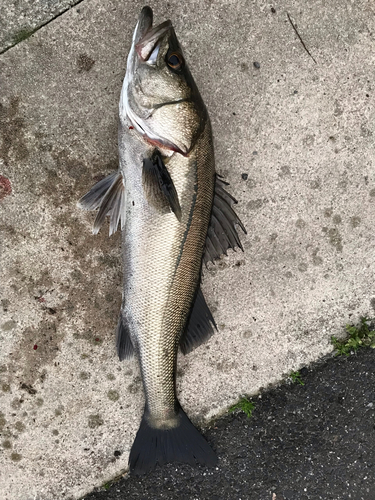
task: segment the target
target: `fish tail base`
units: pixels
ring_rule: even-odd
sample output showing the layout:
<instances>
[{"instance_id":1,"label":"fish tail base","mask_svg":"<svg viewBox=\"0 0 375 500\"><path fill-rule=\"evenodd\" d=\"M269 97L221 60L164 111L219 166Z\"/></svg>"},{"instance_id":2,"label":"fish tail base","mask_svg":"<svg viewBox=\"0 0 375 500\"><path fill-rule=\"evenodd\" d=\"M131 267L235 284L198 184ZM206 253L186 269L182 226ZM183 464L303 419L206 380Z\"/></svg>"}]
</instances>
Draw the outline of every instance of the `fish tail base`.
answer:
<instances>
[{"instance_id":1,"label":"fish tail base","mask_svg":"<svg viewBox=\"0 0 375 500\"><path fill-rule=\"evenodd\" d=\"M131 472L136 475L142 475L147 473L153 469L157 464L162 465L172 462L186 463L195 466L197 462L208 467L212 467L216 465L217 461L217 456L204 438L191 422L180 406L178 411L177 420L177 425L172 428L165 429L151 427L146 410L144 414L137 434L130 453L129 464Z\"/></svg>"}]
</instances>

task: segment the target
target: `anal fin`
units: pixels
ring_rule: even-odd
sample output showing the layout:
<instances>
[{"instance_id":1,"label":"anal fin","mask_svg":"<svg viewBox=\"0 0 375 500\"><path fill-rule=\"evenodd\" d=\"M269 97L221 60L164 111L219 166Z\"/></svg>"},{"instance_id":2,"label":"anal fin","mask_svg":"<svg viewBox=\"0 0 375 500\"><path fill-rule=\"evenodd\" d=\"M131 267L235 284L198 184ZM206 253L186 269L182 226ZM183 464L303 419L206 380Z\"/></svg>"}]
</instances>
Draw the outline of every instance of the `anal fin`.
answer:
<instances>
[{"instance_id":1,"label":"anal fin","mask_svg":"<svg viewBox=\"0 0 375 500\"><path fill-rule=\"evenodd\" d=\"M196 297L190 316L187 326L180 339L180 348L183 354L187 354L206 341L214 334L214 328L217 329L217 327L213 317L208 307L202 292L199 287Z\"/></svg>"},{"instance_id":2,"label":"anal fin","mask_svg":"<svg viewBox=\"0 0 375 500\"><path fill-rule=\"evenodd\" d=\"M146 198L150 204L159 210L172 210L180 222L181 218L181 209L177 193L172 179L159 153L155 152L151 158L146 158L143 160L142 179L143 187Z\"/></svg>"},{"instance_id":3,"label":"anal fin","mask_svg":"<svg viewBox=\"0 0 375 500\"><path fill-rule=\"evenodd\" d=\"M134 348L131 339L129 329L125 323L122 314L120 310L119 320L117 325L116 338L116 344L118 356L120 361L126 359L130 359L134 354Z\"/></svg>"}]
</instances>

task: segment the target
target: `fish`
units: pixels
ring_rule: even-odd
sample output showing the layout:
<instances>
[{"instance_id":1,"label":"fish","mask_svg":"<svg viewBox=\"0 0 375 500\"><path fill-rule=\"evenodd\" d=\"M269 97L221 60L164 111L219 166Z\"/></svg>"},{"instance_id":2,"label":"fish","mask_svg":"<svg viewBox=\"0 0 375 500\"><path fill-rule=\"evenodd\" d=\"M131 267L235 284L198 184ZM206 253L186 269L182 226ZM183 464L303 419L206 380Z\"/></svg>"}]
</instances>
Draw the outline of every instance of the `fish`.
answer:
<instances>
[{"instance_id":1,"label":"fish","mask_svg":"<svg viewBox=\"0 0 375 500\"><path fill-rule=\"evenodd\" d=\"M203 266L220 259L230 249L243 248L236 228L246 229L232 207L238 202L226 189L228 184L216 173L211 125L207 110L186 62L185 56L170 20L153 27L153 12L149 6L141 10L133 36L119 103L119 169L98 182L79 202L81 209L98 210L92 232L97 234L109 214L109 235L115 233L120 225L123 263L123 295L116 335L117 353L121 361L136 355L139 361L145 396L144 413L129 456L129 470L136 475L146 474L157 465L174 462L213 467L217 462L217 455L183 410L176 395L176 372L178 348L184 355L208 340L217 328L200 287Z\"/></svg>"}]
</instances>

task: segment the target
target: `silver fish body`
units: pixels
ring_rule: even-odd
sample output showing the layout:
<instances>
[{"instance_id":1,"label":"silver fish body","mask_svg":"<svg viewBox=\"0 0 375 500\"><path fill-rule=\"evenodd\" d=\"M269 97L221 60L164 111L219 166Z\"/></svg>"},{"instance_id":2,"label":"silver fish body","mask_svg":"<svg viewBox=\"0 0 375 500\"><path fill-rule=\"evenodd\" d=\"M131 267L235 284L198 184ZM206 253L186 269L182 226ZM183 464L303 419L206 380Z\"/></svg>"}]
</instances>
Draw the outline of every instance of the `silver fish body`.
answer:
<instances>
[{"instance_id":1,"label":"silver fish body","mask_svg":"<svg viewBox=\"0 0 375 500\"><path fill-rule=\"evenodd\" d=\"M146 399L145 412L130 454L130 469L143 474L158 464L173 461L193 463L197 461L210 466L216 464L216 455L190 421L178 403L175 388L177 353L179 344L184 354L211 337L215 324L200 289L202 262L214 261L230 248L241 247L235 225L242 225L231 206L235 201L224 189L224 183L215 174L214 155L210 121L205 107L187 66L170 20L152 28L152 10L146 6L141 12L134 34L119 105L119 172L101 181L79 202L86 209L99 209L93 232L98 231L106 216L110 214L110 233L115 232L121 219L124 275L123 299L117 333L117 348L120 359L130 357L134 351L139 359Z\"/></svg>"},{"instance_id":2,"label":"silver fish body","mask_svg":"<svg viewBox=\"0 0 375 500\"><path fill-rule=\"evenodd\" d=\"M176 402L174 386L176 358L179 340L184 330L199 283L202 259L213 199L215 175L209 120L204 130L187 158L175 152L170 158L167 165L179 198L182 213L180 222L173 212L164 213L150 204L144 194L141 170L135 171L133 166L125 160L129 156L142 158L149 153L135 134L129 134L126 126L120 133L120 164L126 180L126 221L122 236L124 267L124 287L122 313L124 323L128 325L132 341L139 355L145 392L148 418L156 427L167 428L176 425ZM128 135L133 135L134 147L128 147L133 143Z\"/></svg>"}]
</instances>

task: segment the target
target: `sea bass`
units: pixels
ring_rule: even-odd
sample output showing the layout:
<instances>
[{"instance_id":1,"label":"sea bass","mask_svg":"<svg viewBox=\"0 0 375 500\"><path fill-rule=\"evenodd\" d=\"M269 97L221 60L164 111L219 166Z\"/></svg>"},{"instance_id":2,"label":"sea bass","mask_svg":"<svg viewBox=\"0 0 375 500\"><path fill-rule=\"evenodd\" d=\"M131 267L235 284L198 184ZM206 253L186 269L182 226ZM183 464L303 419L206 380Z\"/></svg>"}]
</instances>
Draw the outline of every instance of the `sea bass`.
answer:
<instances>
[{"instance_id":1,"label":"sea bass","mask_svg":"<svg viewBox=\"0 0 375 500\"><path fill-rule=\"evenodd\" d=\"M119 170L97 183L79 202L81 207L90 210L99 209L92 232L98 232L106 217L110 214L110 235L115 232L121 222L124 275L123 298L117 330L117 349L120 360L131 357L135 353L139 360L146 399L144 414L130 454L129 463L131 471L140 474L146 473L156 465L174 461L213 466L217 459L211 447L186 416L177 399L175 384L178 346L185 355L206 340L214 333L216 326L200 288L202 265L220 258L229 248L242 247L235 225L245 229L231 206L237 201L224 189L226 184L215 172L214 156L211 127L207 111L187 65L170 20L154 27L152 9L143 7L134 33L119 105Z\"/></svg>"}]
</instances>

